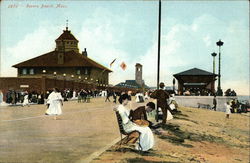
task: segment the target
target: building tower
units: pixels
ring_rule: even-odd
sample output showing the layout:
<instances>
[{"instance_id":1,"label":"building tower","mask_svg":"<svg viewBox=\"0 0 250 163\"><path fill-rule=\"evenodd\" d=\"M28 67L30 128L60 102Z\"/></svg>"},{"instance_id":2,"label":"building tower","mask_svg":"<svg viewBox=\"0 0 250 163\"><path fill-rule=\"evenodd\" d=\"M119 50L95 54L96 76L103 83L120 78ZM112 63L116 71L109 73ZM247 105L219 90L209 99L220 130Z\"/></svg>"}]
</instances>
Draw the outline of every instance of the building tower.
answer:
<instances>
[{"instance_id":1,"label":"building tower","mask_svg":"<svg viewBox=\"0 0 250 163\"><path fill-rule=\"evenodd\" d=\"M69 29L68 31L68 22L67 20L66 29L67 30L63 30L63 33L55 40L56 44L56 46L55 50L57 53L57 58L58 56L57 63L60 64L64 64L64 53L68 51L74 51L78 53L79 53L78 45L78 41L73 35Z\"/></svg>"},{"instance_id":2,"label":"building tower","mask_svg":"<svg viewBox=\"0 0 250 163\"><path fill-rule=\"evenodd\" d=\"M143 85L142 74L142 65L138 63L136 63L135 68L136 66L135 72L136 70L135 74L135 78L136 82L137 83L142 86Z\"/></svg>"},{"instance_id":3,"label":"building tower","mask_svg":"<svg viewBox=\"0 0 250 163\"><path fill-rule=\"evenodd\" d=\"M63 30L63 33L55 40L56 44L56 49L54 50L61 52L74 51L78 53L79 53L78 42L79 42L74 36L71 32L72 31L68 30L68 26L66 26L66 30Z\"/></svg>"}]
</instances>

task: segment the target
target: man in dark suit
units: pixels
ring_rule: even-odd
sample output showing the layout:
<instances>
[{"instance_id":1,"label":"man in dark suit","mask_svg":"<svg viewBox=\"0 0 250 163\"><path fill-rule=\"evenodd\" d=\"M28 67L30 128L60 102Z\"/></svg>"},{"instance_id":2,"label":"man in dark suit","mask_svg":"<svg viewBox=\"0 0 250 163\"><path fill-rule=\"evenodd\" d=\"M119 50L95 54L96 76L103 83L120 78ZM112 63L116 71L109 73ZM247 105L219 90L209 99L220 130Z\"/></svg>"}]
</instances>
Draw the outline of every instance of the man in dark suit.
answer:
<instances>
[{"instance_id":1,"label":"man in dark suit","mask_svg":"<svg viewBox=\"0 0 250 163\"><path fill-rule=\"evenodd\" d=\"M111 91L107 89L107 91L106 89L107 93L105 101L106 103L107 99L110 103L110 99L109 98L112 94L112 92Z\"/></svg>"},{"instance_id":2,"label":"man in dark suit","mask_svg":"<svg viewBox=\"0 0 250 163\"><path fill-rule=\"evenodd\" d=\"M141 106L134 110L131 110L130 113L131 120L137 120L139 119L148 120L147 117L146 111L147 113L148 111L148 113L154 110L155 108L155 104L152 102L150 102L145 105L147 106Z\"/></svg>"},{"instance_id":3,"label":"man in dark suit","mask_svg":"<svg viewBox=\"0 0 250 163\"><path fill-rule=\"evenodd\" d=\"M164 124L166 123L167 115L167 109L169 109L169 105L167 104L167 100L169 97L168 91L167 93L164 89L163 91L165 85L163 85L165 84L161 82L159 86L161 88L159 89L154 91L150 96L152 98L157 99L157 108L159 108L160 107L163 113L162 123Z\"/></svg>"},{"instance_id":4,"label":"man in dark suit","mask_svg":"<svg viewBox=\"0 0 250 163\"><path fill-rule=\"evenodd\" d=\"M213 108L215 112L216 110L217 104L216 95L215 95L213 99Z\"/></svg>"},{"instance_id":5,"label":"man in dark suit","mask_svg":"<svg viewBox=\"0 0 250 163\"><path fill-rule=\"evenodd\" d=\"M147 111L148 113L154 110L155 108L155 104L152 102L150 102L145 105L147 106L141 106L134 110L131 110L130 113L129 117L133 122L137 121L138 122L137 120L145 120L149 123L148 124L150 128L152 126L152 122L149 121L147 117L147 113L146 115Z\"/></svg>"}]
</instances>

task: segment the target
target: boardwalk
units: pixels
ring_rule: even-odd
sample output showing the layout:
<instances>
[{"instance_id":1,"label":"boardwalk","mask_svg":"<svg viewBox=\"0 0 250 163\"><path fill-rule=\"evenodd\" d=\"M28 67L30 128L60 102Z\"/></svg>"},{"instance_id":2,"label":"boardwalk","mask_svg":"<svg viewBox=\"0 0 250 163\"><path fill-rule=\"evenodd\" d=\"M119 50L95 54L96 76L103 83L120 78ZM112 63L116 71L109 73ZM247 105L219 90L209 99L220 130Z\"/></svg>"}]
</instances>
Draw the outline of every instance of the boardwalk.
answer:
<instances>
[{"instance_id":1,"label":"boardwalk","mask_svg":"<svg viewBox=\"0 0 250 163\"><path fill-rule=\"evenodd\" d=\"M51 117L43 115L47 106L43 105L34 105L22 107L21 106L5 107L0 107L0 162L23 162L28 163L41 162L52 163L63 162L67 163L74 162L87 162L83 160L89 159L93 153L94 153L111 143L119 137L118 127L114 113L112 109L113 104L110 102L105 103L103 98L92 99L91 103L78 103L75 101L65 102L63 108L63 115L59 116L59 120L55 120Z\"/></svg>"}]
</instances>

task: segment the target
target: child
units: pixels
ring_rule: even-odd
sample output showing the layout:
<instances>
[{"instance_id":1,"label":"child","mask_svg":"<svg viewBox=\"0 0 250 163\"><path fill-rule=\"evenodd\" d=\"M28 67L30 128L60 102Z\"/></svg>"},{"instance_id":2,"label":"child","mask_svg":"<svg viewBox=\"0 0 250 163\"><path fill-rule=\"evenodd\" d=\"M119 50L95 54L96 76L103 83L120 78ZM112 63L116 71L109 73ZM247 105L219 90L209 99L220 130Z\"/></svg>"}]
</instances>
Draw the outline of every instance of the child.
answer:
<instances>
[{"instance_id":1,"label":"child","mask_svg":"<svg viewBox=\"0 0 250 163\"><path fill-rule=\"evenodd\" d=\"M231 115L231 110L229 109L231 109L229 100L225 105L226 118L229 118L230 113Z\"/></svg>"}]
</instances>

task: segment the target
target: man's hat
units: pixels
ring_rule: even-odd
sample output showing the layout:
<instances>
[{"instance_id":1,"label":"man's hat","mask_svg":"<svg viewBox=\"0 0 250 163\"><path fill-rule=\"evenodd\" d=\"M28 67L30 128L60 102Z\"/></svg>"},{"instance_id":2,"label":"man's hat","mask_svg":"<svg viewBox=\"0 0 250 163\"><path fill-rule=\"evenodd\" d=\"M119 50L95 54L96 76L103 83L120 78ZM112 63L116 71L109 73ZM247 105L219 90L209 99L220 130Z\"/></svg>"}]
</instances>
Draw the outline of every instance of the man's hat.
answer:
<instances>
[{"instance_id":1,"label":"man's hat","mask_svg":"<svg viewBox=\"0 0 250 163\"><path fill-rule=\"evenodd\" d=\"M162 88L165 86L163 82L162 81L159 85L161 89Z\"/></svg>"}]
</instances>

